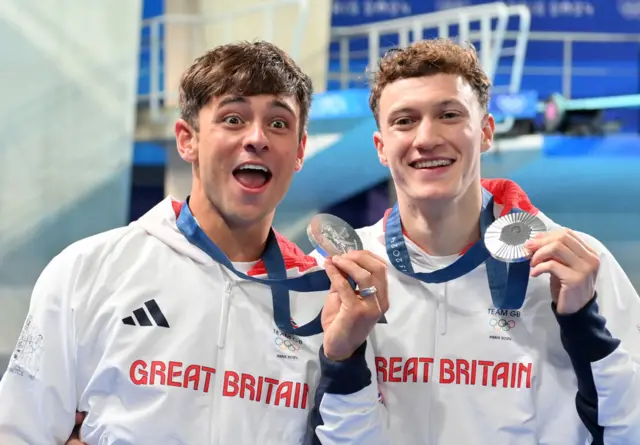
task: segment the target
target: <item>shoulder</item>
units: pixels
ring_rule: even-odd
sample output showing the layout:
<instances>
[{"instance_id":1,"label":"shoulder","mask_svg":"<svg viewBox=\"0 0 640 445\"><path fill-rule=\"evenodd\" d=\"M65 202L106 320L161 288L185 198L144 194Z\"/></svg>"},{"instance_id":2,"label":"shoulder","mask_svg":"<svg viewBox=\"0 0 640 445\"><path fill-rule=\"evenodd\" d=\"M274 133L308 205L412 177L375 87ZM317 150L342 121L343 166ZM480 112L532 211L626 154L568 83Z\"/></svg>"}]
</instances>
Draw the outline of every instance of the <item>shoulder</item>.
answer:
<instances>
[{"instance_id":1,"label":"shoulder","mask_svg":"<svg viewBox=\"0 0 640 445\"><path fill-rule=\"evenodd\" d=\"M136 238L147 237L146 233L140 229L134 226L127 226L114 229L91 236L80 240L70 245L54 258L53 262L70 265L90 261L92 266L96 266L96 262L107 257L119 247L126 247L130 242L135 242Z\"/></svg>"},{"instance_id":2,"label":"shoulder","mask_svg":"<svg viewBox=\"0 0 640 445\"><path fill-rule=\"evenodd\" d=\"M41 274L36 285L44 283L48 286L62 286L75 288L90 281L100 273L106 261L111 258L116 250L124 249L128 255L118 255L122 258L134 258L136 254L136 242L142 238L148 238L147 234L134 226L126 226L104 232L76 241L64 249L50 261Z\"/></svg>"},{"instance_id":3,"label":"shoulder","mask_svg":"<svg viewBox=\"0 0 640 445\"><path fill-rule=\"evenodd\" d=\"M380 239L384 237L384 230L385 228L386 214L385 217L374 224L357 229L356 231L362 240L365 246L370 243L375 241L375 242L379 243Z\"/></svg>"}]
</instances>

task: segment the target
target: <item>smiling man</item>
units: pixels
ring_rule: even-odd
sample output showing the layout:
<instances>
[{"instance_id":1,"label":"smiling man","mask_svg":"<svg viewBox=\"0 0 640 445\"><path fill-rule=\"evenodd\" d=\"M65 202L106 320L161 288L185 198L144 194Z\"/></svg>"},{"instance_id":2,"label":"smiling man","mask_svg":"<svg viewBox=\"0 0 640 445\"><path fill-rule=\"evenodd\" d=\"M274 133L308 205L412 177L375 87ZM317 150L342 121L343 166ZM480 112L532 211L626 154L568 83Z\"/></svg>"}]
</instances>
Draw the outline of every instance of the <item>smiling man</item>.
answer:
<instances>
[{"instance_id":1,"label":"smiling man","mask_svg":"<svg viewBox=\"0 0 640 445\"><path fill-rule=\"evenodd\" d=\"M397 191L397 205L376 225L358 230L366 249L389 258L389 297L393 303L386 315L387 324L378 324L358 352L376 365L367 367L367 360L345 362L327 352L321 354L322 383L318 386L313 421L321 443L380 444L604 445L640 443L640 336L636 327L640 319L640 298L611 253L592 236L562 228L540 212L515 183L504 180L480 180L480 155L491 147L495 122L487 110L490 84L473 49L460 46L448 40L428 40L387 54L380 62L373 79L369 104L380 129L373 137L380 162L389 168ZM531 260L508 265L490 257L481 237L495 218L521 210L537 216L549 230L526 244Z\"/></svg>"},{"instance_id":2,"label":"smiling man","mask_svg":"<svg viewBox=\"0 0 640 445\"><path fill-rule=\"evenodd\" d=\"M65 442L74 427L76 411L87 412L78 439L88 444L298 444L310 439L307 418L319 372L317 353L320 345L348 356L360 344L387 306L385 263L368 252L353 252L329 265L328 274L317 270L317 262L270 228L276 208L303 162L308 116L312 92L311 81L284 51L266 42L221 45L197 59L185 73L180 84L180 118L175 126L177 149L184 160L192 165L192 193L185 203L168 198L133 224L79 241L59 254L46 268L35 286L27 320L6 374L0 382L0 445L48 445ZM344 284L343 272L370 294L363 299L348 286L329 291L329 283ZM319 313L326 300L329 311L323 314L324 337L321 333Z\"/></svg>"}]
</instances>

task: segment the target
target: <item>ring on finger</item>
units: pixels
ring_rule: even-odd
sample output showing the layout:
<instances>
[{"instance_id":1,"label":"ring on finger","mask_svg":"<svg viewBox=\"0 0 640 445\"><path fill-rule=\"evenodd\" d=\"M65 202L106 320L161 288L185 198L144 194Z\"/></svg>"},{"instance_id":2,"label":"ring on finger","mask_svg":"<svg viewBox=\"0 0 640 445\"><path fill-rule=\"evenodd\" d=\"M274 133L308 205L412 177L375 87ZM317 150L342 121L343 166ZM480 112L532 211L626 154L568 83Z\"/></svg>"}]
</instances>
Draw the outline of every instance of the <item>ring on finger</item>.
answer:
<instances>
[{"instance_id":1,"label":"ring on finger","mask_svg":"<svg viewBox=\"0 0 640 445\"><path fill-rule=\"evenodd\" d=\"M372 286L362 289L360 289L359 292L360 296L365 297L367 297L373 295L377 293L377 290L376 286Z\"/></svg>"}]
</instances>

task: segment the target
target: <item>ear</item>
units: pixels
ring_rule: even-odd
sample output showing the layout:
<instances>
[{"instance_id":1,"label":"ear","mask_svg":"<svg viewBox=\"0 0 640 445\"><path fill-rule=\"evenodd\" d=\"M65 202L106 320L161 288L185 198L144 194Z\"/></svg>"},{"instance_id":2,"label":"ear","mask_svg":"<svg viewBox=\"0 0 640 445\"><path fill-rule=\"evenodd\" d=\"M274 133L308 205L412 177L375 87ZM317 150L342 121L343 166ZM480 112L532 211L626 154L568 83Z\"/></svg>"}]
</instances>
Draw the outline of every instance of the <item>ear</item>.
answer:
<instances>
[{"instance_id":1,"label":"ear","mask_svg":"<svg viewBox=\"0 0 640 445\"><path fill-rule=\"evenodd\" d=\"M382 136L380 132L376 131L373 135L373 139L374 145L376 149L380 163L384 166L388 167L388 162L385 154L384 153L384 144Z\"/></svg>"},{"instance_id":2,"label":"ear","mask_svg":"<svg viewBox=\"0 0 640 445\"><path fill-rule=\"evenodd\" d=\"M178 152L181 158L187 162L193 164L198 161L198 156L197 133L186 121L179 118L175 125L175 132Z\"/></svg>"},{"instance_id":3,"label":"ear","mask_svg":"<svg viewBox=\"0 0 640 445\"><path fill-rule=\"evenodd\" d=\"M304 162L304 158L308 136L307 132L305 131L302 136L299 143L297 151L297 156L295 170L297 173L301 170Z\"/></svg>"},{"instance_id":4,"label":"ear","mask_svg":"<svg viewBox=\"0 0 640 445\"><path fill-rule=\"evenodd\" d=\"M495 121L493 116L488 113L483 119L482 137L481 144L481 152L486 152L492 145L495 129Z\"/></svg>"}]
</instances>

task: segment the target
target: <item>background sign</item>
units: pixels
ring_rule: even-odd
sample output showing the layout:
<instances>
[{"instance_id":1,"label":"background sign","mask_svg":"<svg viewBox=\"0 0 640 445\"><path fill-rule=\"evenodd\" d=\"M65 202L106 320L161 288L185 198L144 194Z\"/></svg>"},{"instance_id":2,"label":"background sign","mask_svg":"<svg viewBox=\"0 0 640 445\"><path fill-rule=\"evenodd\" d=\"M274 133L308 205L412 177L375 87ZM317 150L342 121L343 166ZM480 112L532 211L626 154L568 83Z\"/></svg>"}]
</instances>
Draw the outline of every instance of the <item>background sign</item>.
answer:
<instances>
[{"instance_id":1,"label":"background sign","mask_svg":"<svg viewBox=\"0 0 640 445\"><path fill-rule=\"evenodd\" d=\"M640 0L504 0L508 4L526 4L530 8L532 15L532 31L608 32L625 33L640 33ZM432 12L446 9L490 3L492 0L333 0L333 26L348 26Z\"/></svg>"},{"instance_id":2,"label":"background sign","mask_svg":"<svg viewBox=\"0 0 640 445\"><path fill-rule=\"evenodd\" d=\"M517 119L534 119L537 115L538 92L534 91L522 91L517 94L495 94L491 97L489 105L489 111L494 117L500 123L506 117L513 117Z\"/></svg>"}]
</instances>

